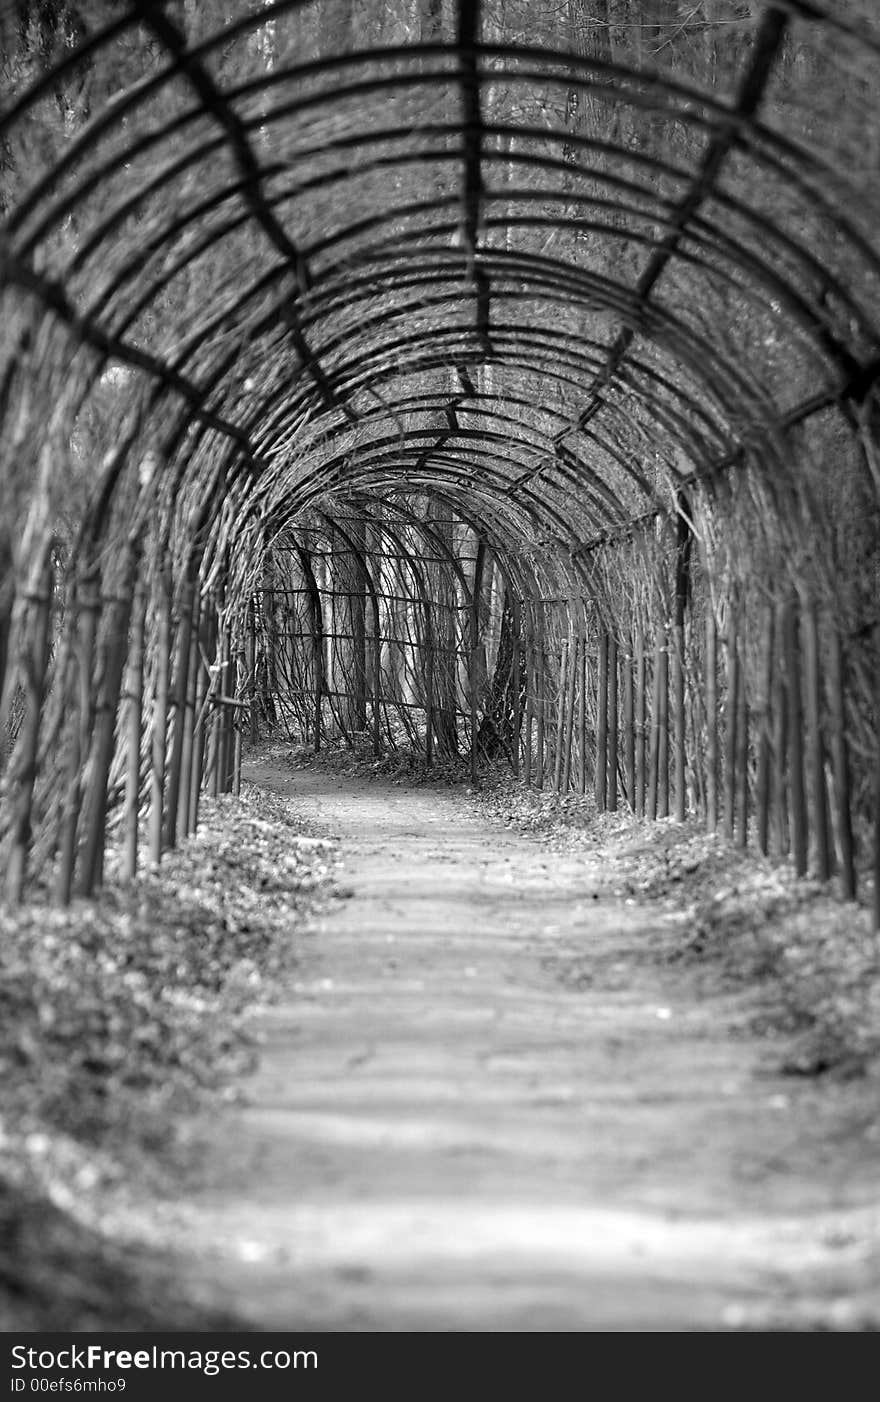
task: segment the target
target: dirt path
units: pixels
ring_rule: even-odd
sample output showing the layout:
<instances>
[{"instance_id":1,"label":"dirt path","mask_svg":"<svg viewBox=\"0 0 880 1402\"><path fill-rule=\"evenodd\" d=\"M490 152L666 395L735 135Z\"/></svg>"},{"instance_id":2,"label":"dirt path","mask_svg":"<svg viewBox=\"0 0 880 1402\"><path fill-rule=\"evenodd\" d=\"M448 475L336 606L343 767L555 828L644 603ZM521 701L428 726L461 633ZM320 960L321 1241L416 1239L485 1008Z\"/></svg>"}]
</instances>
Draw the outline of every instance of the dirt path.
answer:
<instances>
[{"instance_id":1,"label":"dirt path","mask_svg":"<svg viewBox=\"0 0 880 1402\"><path fill-rule=\"evenodd\" d=\"M248 777L291 795L299 811L340 839L347 893L307 937L295 986L261 1021L266 1038L260 1070L246 1085L246 1102L211 1127L209 1174L184 1214L193 1287L263 1327L284 1329L447 1330L856 1326L878 1317L880 1214L876 1128L864 1111L865 1090L804 1085L766 1074L767 1048L744 1032L741 1000L698 997L686 973L655 968L643 955L650 928L645 910L593 898L599 873L580 857L550 857L535 840L486 824L461 796L261 767Z\"/></svg>"}]
</instances>

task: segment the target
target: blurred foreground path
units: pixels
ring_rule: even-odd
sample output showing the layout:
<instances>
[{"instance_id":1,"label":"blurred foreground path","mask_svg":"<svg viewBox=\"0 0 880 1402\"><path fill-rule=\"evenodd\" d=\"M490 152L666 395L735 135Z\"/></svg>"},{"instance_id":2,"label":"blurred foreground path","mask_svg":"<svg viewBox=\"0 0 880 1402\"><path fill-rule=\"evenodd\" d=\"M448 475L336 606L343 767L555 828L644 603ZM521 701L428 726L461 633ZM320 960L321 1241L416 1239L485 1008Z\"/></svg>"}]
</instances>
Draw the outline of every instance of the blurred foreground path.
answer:
<instances>
[{"instance_id":1,"label":"blurred foreground path","mask_svg":"<svg viewBox=\"0 0 880 1402\"><path fill-rule=\"evenodd\" d=\"M340 896L304 941L295 983L258 1021L265 1039L259 1071L244 1084L245 1102L226 1111L210 1129L205 1179L186 1204L180 1239L193 1289L266 1330L528 1330L865 1327L880 1320L880 1190L876 1130L865 1119L865 1087L832 1087L775 1076L767 1047L748 1030L756 996L699 995L686 969L652 964L650 911L593 895L600 875L588 858L551 855L537 840L488 823L455 791L415 789L254 764L246 777L291 797L296 811L337 838L343 859Z\"/></svg>"}]
</instances>

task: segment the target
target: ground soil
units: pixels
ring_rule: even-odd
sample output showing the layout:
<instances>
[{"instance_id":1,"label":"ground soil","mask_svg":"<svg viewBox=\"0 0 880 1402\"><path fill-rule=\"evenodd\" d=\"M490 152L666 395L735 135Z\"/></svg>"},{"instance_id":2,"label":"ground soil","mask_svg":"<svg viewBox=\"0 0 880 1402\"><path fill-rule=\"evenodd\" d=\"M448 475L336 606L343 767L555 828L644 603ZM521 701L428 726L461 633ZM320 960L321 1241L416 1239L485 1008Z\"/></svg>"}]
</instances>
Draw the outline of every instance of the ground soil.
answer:
<instances>
[{"instance_id":1,"label":"ground soil","mask_svg":"<svg viewBox=\"0 0 880 1402\"><path fill-rule=\"evenodd\" d=\"M259 1070L243 1084L241 1101L197 1126L199 1171L184 1200L145 1205L141 1224L127 1209L124 1230L175 1247L180 1285L193 1297L260 1330L494 1330L875 1328L880 1318L880 1124L876 1076L832 1083L781 1075L779 1048L755 1032L754 991L717 986L685 965L652 960L652 907L609 895L598 855L550 852L533 837L492 822L461 790L408 786L257 761L247 777L289 798L311 831L333 835L338 845L337 893L305 935L291 986L257 1019L264 1039Z\"/></svg>"}]
</instances>

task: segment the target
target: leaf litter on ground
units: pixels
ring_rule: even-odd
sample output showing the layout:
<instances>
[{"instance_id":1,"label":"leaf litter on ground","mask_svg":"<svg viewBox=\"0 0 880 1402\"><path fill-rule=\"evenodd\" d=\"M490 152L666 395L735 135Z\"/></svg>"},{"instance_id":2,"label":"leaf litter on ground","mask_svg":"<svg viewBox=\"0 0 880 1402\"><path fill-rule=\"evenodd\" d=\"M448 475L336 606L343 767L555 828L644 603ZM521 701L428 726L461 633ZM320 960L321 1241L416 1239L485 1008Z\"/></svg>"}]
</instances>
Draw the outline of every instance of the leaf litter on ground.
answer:
<instances>
[{"instance_id":1,"label":"leaf litter on ground","mask_svg":"<svg viewBox=\"0 0 880 1402\"><path fill-rule=\"evenodd\" d=\"M865 904L843 903L828 884L797 876L790 863L737 847L717 833L709 833L695 820L637 820L623 804L618 812L598 813L592 795L558 795L530 790L499 770L485 774L474 798L484 812L503 824L531 834L554 850L583 850L597 876L595 897L628 901L651 912L651 928L642 956L657 963L681 963L700 971L718 987L760 989L760 1006L751 1023L752 1030L788 1038L781 1069L791 1075L855 1076L880 1071L880 945Z\"/></svg>"},{"instance_id":2,"label":"leaf litter on ground","mask_svg":"<svg viewBox=\"0 0 880 1402\"><path fill-rule=\"evenodd\" d=\"M59 910L40 899L0 915L0 1220L8 1246L0 1273L0 1328L38 1329L211 1327L187 1301L174 1300L167 1263L143 1254L133 1263L100 1230L102 1196L122 1181L158 1182L181 1169L187 1119L213 1097L226 1095L257 1055L248 1017L258 1004L268 1002L296 966L298 939L318 898L329 889L335 866L334 844L321 835L304 831L283 797L246 785L240 798L203 799L198 832L129 884L118 880L120 851L110 846L105 886L95 901L79 901Z\"/></svg>"}]
</instances>

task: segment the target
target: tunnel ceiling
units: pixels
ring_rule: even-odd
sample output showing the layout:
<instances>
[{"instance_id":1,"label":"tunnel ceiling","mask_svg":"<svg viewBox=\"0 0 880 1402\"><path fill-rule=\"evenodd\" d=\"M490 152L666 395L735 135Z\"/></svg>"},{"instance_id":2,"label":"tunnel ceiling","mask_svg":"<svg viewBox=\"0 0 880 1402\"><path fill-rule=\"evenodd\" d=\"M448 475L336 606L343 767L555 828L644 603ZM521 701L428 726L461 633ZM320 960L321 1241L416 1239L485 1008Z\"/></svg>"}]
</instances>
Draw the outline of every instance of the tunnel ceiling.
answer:
<instances>
[{"instance_id":1,"label":"tunnel ceiling","mask_svg":"<svg viewBox=\"0 0 880 1402\"><path fill-rule=\"evenodd\" d=\"M880 23L871 2L683 5L667 0L558 5L144 3L59 5L4 5L2 153L2 398L6 512L21 543L35 474L64 484L57 458L91 415L105 415L117 429L86 489L93 518L107 512L126 474L204 529L254 518L280 525L337 497L391 502L432 495L509 545L586 550L673 506L681 485L722 476L746 464L769 476L792 471L792 429L827 411L856 426L880 368L880 180L866 120L880 92Z\"/></svg>"}]
</instances>

